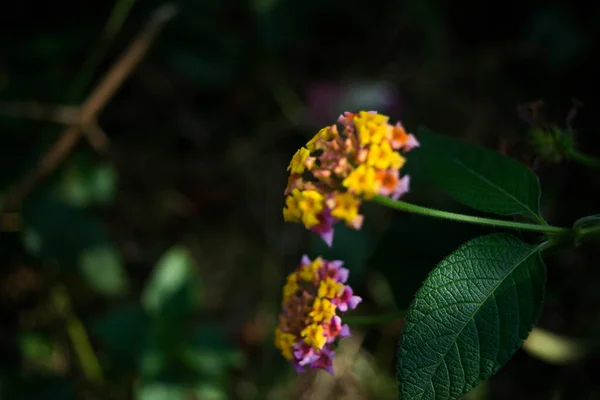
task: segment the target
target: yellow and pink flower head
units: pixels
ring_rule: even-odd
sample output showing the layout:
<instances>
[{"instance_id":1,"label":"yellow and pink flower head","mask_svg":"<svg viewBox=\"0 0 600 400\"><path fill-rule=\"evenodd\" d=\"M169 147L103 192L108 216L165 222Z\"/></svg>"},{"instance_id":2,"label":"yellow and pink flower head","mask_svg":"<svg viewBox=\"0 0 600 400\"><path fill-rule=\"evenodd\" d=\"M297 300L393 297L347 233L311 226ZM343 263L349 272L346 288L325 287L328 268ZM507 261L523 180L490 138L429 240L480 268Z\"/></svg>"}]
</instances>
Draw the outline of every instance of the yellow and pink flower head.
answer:
<instances>
[{"instance_id":1,"label":"yellow and pink flower head","mask_svg":"<svg viewBox=\"0 0 600 400\"><path fill-rule=\"evenodd\" d=\"M290 361L298 372L304 372L306 368L323 369L333 374L333 359L335 354L333 347L338 339L349 336L350 332L348 325L342 325L342 320L338 313L354 309L363 299L354 295L351 287L346 284L349 272L343 265L343 261L328 261L319 257L311 261L307 256L303 256L300 266L288 276L283 291L283 296L278 325L275 332L275 344L285 358Z\"/></svg>"},{"instance_id":2,"label":"yellow and pink flower head","mask_svg":"<svg viewBox=\"0 0 600 400\"><path fill-rule=\"evenodd\" d=\"M347 225L357 230L362 226L363 218L359 211L362 198L369 199L377 195L387 196L397 199L408 191L410 181L408 175L400 176L400 171L406 160L396 150L406 152L420 145L412 134L408 134L400 123L393 125L388 123L390 117L374 112L361 111L357 114L346 112L338 118L338 122L343 128L341 134L335 124L322 129L303 147L299 149L293 157L288 167L290 174L285 192L286 197L283 215L286 221L302 223L305 227L319 234L330 247L333 241L333 226L343 220Z\"/></svg>"}]
</instances>

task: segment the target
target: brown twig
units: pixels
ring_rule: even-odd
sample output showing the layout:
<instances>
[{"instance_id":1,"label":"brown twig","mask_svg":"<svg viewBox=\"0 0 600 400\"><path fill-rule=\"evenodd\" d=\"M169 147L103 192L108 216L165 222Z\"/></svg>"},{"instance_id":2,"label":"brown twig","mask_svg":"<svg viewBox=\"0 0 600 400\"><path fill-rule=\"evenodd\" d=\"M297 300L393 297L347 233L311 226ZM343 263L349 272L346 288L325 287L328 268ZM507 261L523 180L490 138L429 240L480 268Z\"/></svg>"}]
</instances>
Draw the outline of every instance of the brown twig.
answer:
<instances>
[{"instance_id":1,"label":"brown twig","mask_svg":"<svg viewBox=\"0 0 600 400\"><path fill-rule=\"evenodd\" d=\"M40 181L52 173L73 149L84 132L89 132L96 136L103 135L101 128L95 129L98 115L104 108L134 69L146 54L151 44L166 22L172 18L177 12L176 6L169 4L158 9L152 19L129 46L121 57L109 70L99 84L95 87L79 109L78 122L69 126L61 135L55 143L42 158L36 168L23 177L21 181L11 188L5 198L4 210L15 210L19 208L24 200L32 191ZM106 143L105 138L96 138L90 143Z\"/></svg>"},{"instance_id":2,"label":"brown twig","mask_svg":"<svg viewBox=\"0 0 600 400\"><path fill-rule=\"evenodd\" d=\"M27 118L35 120L46 121L58 123L65 125L70 125L76 120L79 110L77 107L48 104L33 102L0 102L0 113L12 117L16 117Z\"/></svg>"}]
</instances>

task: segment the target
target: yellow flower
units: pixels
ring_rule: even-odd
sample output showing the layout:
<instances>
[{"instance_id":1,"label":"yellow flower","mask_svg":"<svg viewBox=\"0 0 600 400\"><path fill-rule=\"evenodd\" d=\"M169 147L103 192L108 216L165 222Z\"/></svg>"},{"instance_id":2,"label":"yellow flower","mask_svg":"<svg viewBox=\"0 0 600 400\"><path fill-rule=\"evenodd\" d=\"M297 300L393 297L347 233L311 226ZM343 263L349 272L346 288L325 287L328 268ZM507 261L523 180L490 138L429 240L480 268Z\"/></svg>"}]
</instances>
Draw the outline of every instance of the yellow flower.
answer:
<instances>
[{"instance_id":1,"label":"yellow flower","mask_svg":"<svg viewBox=\"0 0 600 400\"><path fill-rule=\"evenodd\" d=\"M296 293L299 289L299 287L297 281L297 273L293 273L288 276L286 284L284 285L283 292L283 299L284 301Z\"/></svg>"},{"instance_id":2,"label":"yellow flower","mask_svg":"<svg viewBox=\"0 0 600 400\"><path fill-rule=\"evenodd\" d=\"M361 111L358 116L354 118L354 123L357 130L358 136L361 146L365 146L372 143L374 144L378 144L391 133L387 124L389 118L380 114L374 114L363 111Z\"/></svg>"},{"instance_id":3,"label":"yellow flower","mask_svg":"<svg viewBox=\"0 0 600 400\"><path fill-rule=\"evenodd\" d=\"M305 169L305 163L310 155L310 151L303 147L296 152L291 161L287 169L289 172L291 169L291 174L302 174Z\"/></svg>"},{"instance_id":4,"label":"yellow flower","mask_svg":"<svg viewBox=\"0 0 600 400\"><path fill-rule=\"evenodd\" d=\"M318 298L334 298L341 295L344 290L344 286L341 282L337 282L331 278L327 278L320 282L318 290Z\"/></svg>"},{"instance_id":5,"label":"yellow flower","mask_svg":"<svg viewBox=\"0 0 600 400\"><path fill-rule=\"evenodd\" d=\"M318 146L318 142L325 142L337 138L338 134L337 126L334 123L334 125L323 128L306 144L307 149L311 152L317 150Z\"/></svg>"},{"instance_id":6,"label":"yellow flower","mask_svg":"<svg viewBox=\"0 0 600 400\"><path fill-rule=\"evenodd\" d=\"M380 125L373 129L373 130L371 134L371 143L374 144L379 144L383 141L388 139L391 132L391 131L388 125Z\"/></svg>"},{"instance_id":7,"label":"yellow flower","mask_svg":"<svg viewBox=\"0 0 600 400\"><path fill-rule=\"evenodd\" d=\"M363 194L368 199L373 197L378 190L379 185L376 179L376 172L374 168L364 165L360 165L343 181L343 185L353 192L358 195Z\"/></svg>"},{"instance_id":8,"label":"yellow flower","mask_svg":"<svg viewBox=\"0 0 600 400\"><path fill-rule=\"evenodd\" d=\"M402 167L405 161L405 160L400 154L393 150L389 142L385 141L379 145L372 145L370 148L368 157L367 161L368 165L373 166L378 169L385 169L389 168L394 169L398 169Z\"/></svg>"},{"instance_id":9,"label":"yellow flower","mask_svg":"<svg viewBox=\"0 0 600 400\"><path fill-rule=\"evenodd\" d=\"M301 211L299 208L299 200L303 197L299 189L294 188L291 193L286 199L286 207L283 208L283 216L285 221L296 222L300 222L302 215Z\"/></svg>"},{"instance_id":10,"label":"yellow flower","mask_svg":"<svg viewBox=\"0 0 600 400\"><path fill-rule=\"evenodd\" d=\"M313 281L316 275L318 269L322 267L323 263L322 257L318 257L309 264L302 266L299 272L300 278L301 279L308 282Z\"/></svg>"},{"instance_id":11,"label":"yellow flower","mask_svg":"<svg viewBox=\"0 0 600 400\"><path fill-rule=\"evenodd\" d=\"M371 122L380 125L384 125L388 123L389 119L390 118L382 114L372 113L365 111L360 111L356 117L355 118L354 122Z\"/></svg>"},{"instance_id":12,"label":"yellow flower","mask_svg":"<svg viewBox=\"0 0 600 400\"><path fill-rule=\"evenodd\" d=\"M292 334L288 333L283 333L278 326L275 331L275 346L280 349L284 358L290 360L294 359L292 351L293 347L296 341L296 336Z\"/></svg>"},{"instance_id":13,"label":"yellow flower","mask_svg":"<svg viewBox=\"0 0 600 400\"><path fill-rule=\"evenodd\" d=\"M328 323L332 319L336 312L336 305L329 300L325 298L316 298L313 305L313 309L308 316L312 317L314 322L323 322Z\"/></svg>"},{"instance_id":14,"label":"yellow flower","mask_svg":"<svg viewBox=\"0 0 600 400\"><path fill-rule=\"evenodd\" d=\"M319 324L311 324L304 329L301 333L301 335L304 339L305 343L312 345L315 350L320 350L326 345L327 339L324 334L324 328Z\"/></svg>"},{"instance_id":15,"label":"yellow flower","mask_svg":"<svg viewBox=\"0 0 600 400\"><path fill-rule=\"evenodd\" d=\"M358 216L358 212L360 204L360 200L351 194L349 193L336 194L334 198L335 204L331 213L332 216L350 223L355 220Z\"/></svg>"},{"instance_id":16,"label":"yellow flower","mask_svg":"<svg viewBox=\"0 0 600 400\"><path fill-rule=\"evenodd\" d=\"M317 216L323 209L323 203L324 199L323 195L318 192L314 190L306 190L301 192L301 198L298 202L298 207L302 213L302 217L301 218L303 223L307 229L319 224Z\"/></svg>"}]
</instances>

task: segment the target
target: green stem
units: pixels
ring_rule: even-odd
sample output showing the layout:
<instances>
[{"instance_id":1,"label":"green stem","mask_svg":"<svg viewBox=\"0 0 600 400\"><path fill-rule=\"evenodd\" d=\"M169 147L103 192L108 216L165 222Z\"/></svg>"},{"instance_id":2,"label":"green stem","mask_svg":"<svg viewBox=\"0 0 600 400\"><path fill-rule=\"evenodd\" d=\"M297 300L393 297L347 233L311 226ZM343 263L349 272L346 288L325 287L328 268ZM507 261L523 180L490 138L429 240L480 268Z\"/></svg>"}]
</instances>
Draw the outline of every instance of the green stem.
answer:
<instances>
[{"instance_id":1,"label":"green stem","mask_svg":"<svg viewBox=\"0 0 600 400\"><path fill-rule=\"evenodd\" d=\"M438 210L415 205L401 201L393 200L389 198L381 196L375 196L373 200L382 205L395 209L425 216L462 222L473 224L529 231L566 236L571 235L571 229L552 226L502 220L467 215Z\"/></svg>"},{"instance_id":2,"label":"green stem","mask_svg":"<svg viewBox=\"0 0 600 400\"><path fill-rule=\"evenodd\" d=\"M577 237L578 241L581 241L596 238L600 236L600 225L590 227L586 228L579 228L577 231Z\"/></svg>"},{"instance_id":3,"label":"green stem","mask_svg":"<svg viewBox=\"0 0 600 400\"><path fill-rule=\"evenodd\" d=\"M51 289L51 301L54 307L64 320L65 328L75 355L88 382L99 384L103 382L103 373L98 359L91 344L85 327L81 321L74 313L71 306L72 302L65 288L61 285Z\"/></svg>"},{"instance_id":4,"label":"green stem","mask_svg":"<svg viewBox=\"0 0 600 400\"><path fill-rule=\"evenodd\" d=\"M394 313L382 315L364 316L349 316L343 318L343 322L352 325L372 325L389 322L405 318L406 313L405 309Z\"/></svg>"},{"instance_id":5,"label":"green stem","mask_svg":"<svg viewBox=\"0 0 600 400\"><path fill-rule=\"evenodd\" d=\"M600 159L596 158L580 152L574 149L573 149L569 152L569 156L574 160L580 163L589 167L595 168L599 168L600 170Z\"/></svg>"}]
</instances>

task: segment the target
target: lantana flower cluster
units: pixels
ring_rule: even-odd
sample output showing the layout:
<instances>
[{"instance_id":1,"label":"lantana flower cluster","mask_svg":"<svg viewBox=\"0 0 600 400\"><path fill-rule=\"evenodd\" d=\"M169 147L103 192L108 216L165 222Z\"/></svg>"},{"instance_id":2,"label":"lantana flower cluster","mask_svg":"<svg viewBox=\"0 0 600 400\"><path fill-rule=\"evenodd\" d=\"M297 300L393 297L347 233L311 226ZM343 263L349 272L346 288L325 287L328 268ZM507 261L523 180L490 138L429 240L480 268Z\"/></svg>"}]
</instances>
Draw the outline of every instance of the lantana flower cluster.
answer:
<instances>
[{"instance_id":1,"label":"lantana flower cluster","mask_svg":"<svg viewBox=\"0 0 600 400\"><path fill-rule=\"evenodd\" d=\"M338 123L344 128L340 133L336 124L323 128L303 147L299 149L293 157L288 167L290 174L285 192L286 197L283 215L286 221L302 223L306 228L318 233L330 247L333 241L333 226L340 221L355 229L361 229L363 218L359 211L362 198L369 199L377 195L387 196L397 199L409 190L409 175L400 176L400 170L405 163L405 159L397 150L406 152L420 145L412 134L408 134L399 122L394 125L389 124L389 117L375 112L360 111L358 114L346 112L338 118Z\"/></svg>"},{"instance_id":2,"label":"lantana flower cluster","mask_svg":"<svg viewBox=\"0 0 600 400\"><path fill-rule=\"evenodd\" d=\"M342 320L338 313L354 309L363 299L354 295L351 287L345 284L349 274L342 261L328 261L319 257L311 261L307 256L303 256L299 267L287 277L287 281L283 289L283 299L277 327L275 333L275 344L285 358L290 361L298 372L304 372L306 368L323 369L333 374L333 359L335 354L333 347L337 339L349 336L350 332L348 325L342 325Z\"/></svg>"}]
</instances>

